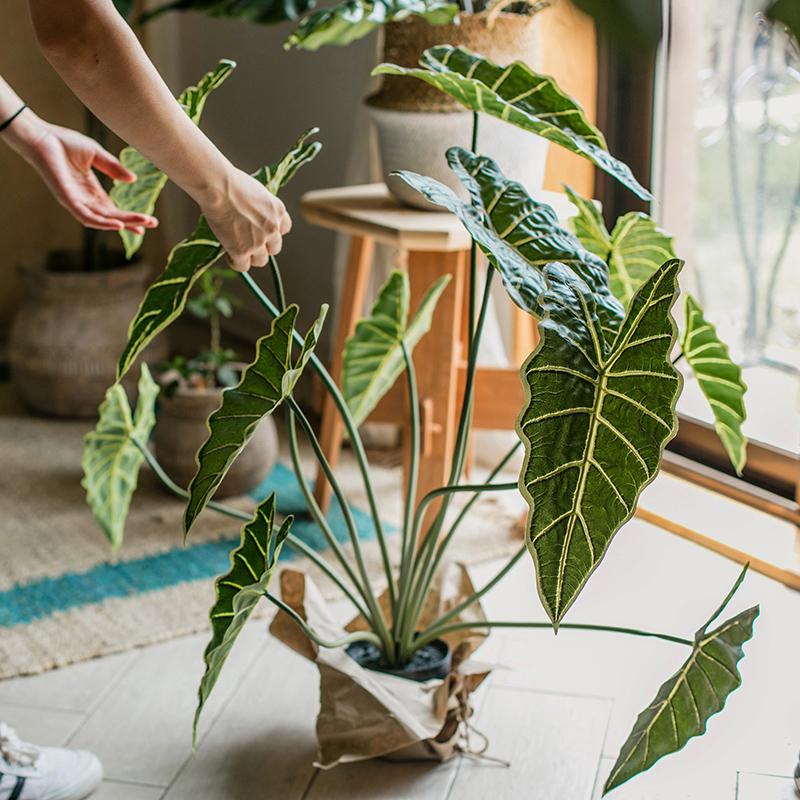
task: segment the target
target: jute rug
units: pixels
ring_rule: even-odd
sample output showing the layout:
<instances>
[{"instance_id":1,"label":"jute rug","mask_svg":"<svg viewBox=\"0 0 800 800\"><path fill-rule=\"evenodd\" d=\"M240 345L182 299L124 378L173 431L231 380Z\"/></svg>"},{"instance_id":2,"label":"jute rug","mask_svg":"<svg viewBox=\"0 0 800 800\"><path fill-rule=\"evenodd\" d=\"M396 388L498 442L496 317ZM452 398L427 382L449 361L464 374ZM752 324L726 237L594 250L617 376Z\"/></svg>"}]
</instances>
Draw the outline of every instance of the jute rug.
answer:
<instances>
[{"instance_id":1,"label":"jute rug","mask_svg":"<svg viewBox=\"0 0 800 800\"><path fill-rule=\"evenodd\" d=\"M17 415L7 408L0 422L0 678L29 674L207 629L215 577L228 569L228 553L238 540L240 524L207 510L198 522L185 549L181 544L182 503L166 494L145 467L130 514L124 547L114 557L86 506L80 484L82 437L92 424L48 420ZM500 556L521 546L516 527L520 506L497 495L481 501L458 537L452 558L469 563ZM370 574L380 585L382 573L378 546L374 539L358 472L346 451L339 473L357 521ZM245 510L253 507L255 501L275 489L281 512L297 511L303 500L291 470L279 463L266 483L251 496L225 501ZM399 468L385 463L373 463L372 473L385 523L395 534L401 508ZM297 522L293 531L322 552L325 543L312 521ZM292 559L292 568L307 569L332 598L337 592L305 559ZM331 508L330 522L340 540L347 538L339 509ZM399 536L391 535L392 555L396 557Z\"/></svg>"}]
</instances>

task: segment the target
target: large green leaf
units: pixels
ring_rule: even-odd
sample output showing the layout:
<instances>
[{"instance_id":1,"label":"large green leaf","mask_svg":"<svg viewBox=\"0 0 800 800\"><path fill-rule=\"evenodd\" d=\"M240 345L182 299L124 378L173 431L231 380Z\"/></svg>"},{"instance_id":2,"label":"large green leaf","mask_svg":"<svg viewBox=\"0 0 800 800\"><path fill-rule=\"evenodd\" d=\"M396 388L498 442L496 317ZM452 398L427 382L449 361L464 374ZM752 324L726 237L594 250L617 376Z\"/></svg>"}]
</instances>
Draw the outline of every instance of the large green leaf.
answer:
<instances>
[{"instance_id":1,"label":"large green leaf","mask_svg":"<svg viewBox=\"0 0 800 800\"><path fill-rule=\"evenodd\" d=\"M614 337L604 337L589 288L562 264L547 267L545 273L550 287L543 298L549 316L539 325L543 341L521 370L527 400L518 422L518 431L527 451L520 478L520 488L529 505L526 543L535 563L539 595L556 628L602 558L616 532L633 515L641 490L656 477L663 448L676 431L675 406L682 380L669 358L677 334L670 311L678 292L677 276L683 263L674 260L663 265L638 291L625 318Z\"/></svg>"},{"instance_id":2,"label":"large green leaf","mask_svg":"<svg viewBox=\"0 0 800 800\"><path fill-rule=\"evenodd\" d=\"M515 62L507 66L501 66L463 48L441 45L426 50L418 68L408 68L390 64L380 64L372 73L408 76L421 79L443 91L471 110L490 114L547 139L587 159L622 183L643 199L651 199L650 193L636 181L629 167L609 154L605 140L601 132L589 122L579 104L560 89L552 78L535 73L523 62Z\"/></svg>"},{"instance_id":3,"label":"large green leaf","mask_svg":"<svg viewBox=\"0 0 800 800\"><path fill-rule=\"evenodd\" d=\"M426 294L410 323L408 321L410 290L407 273L395 270L382 288L369 316L358 323L354 332L345 345L343 367L343 392L356 424L361 424L395 383L405 367L403 343L410 352L429 330L435 307L450 278L445 276L436 281Z\"/></svg>"},{"instance_id":4,"label":"large green leaf","mask_svg":"<svg viewBox=\"0 0 800 800\"><path fill-rule=\"evenodd\" d=\"M194 11L218 18L231 18L259 24L274 24L289 20L295 20L315 6L315 0L172 0L144 13L138 20L141 25L169 11Z\"/></svg>"},{"instance_id":5,"label":"large green leaf","mask_svg":"<svg viewBox=\"0 0 800 800\"><path fill-rule=\"evenodd\" d=\"M242 527L240 546L231 553L231 567L228 573L216 580L216 601L210 611L212 637L205 651L204 658L206 666L199 688L199 700L194 720L193 740L196 740L198 722L204 706L217 681L226 660L237 638L258 602L265 594L276 568L282 547L289 534L293 518L287 517L278 531L274 533L275 497L274 493L259 505L252 520Z\"/></svg>"},{"instance_id":6,"label":"large green leaf","mask_svg":"<svg viewBox=\"0 0 800 800\"><path fill-rule=\"evenodd\" d=\"M111 199L120 209L146 214L152 214L160 195L168 180L166 175L133 147L125 147L120 154L121 163L137 176L137 181L131 184L115 181L110 193ZM236 67L235 61L221 60L215 69L205 75L197 85L189 87L179 96L178 101L195 124L199 123L207 98L211 92L222 84ZM141 246L145 236L128 231L120 231L127 258L131 259Z\"/></svg>"},{"instance_id":7,"label":"large green leaf","mask_svg":"<svg viewBox=\"0 0 800 800\"><path fill-rule=\"evenodd\" d=\"M130 368L141 353L154 338L180 316L192 288L201 275L222 256L222 247L202 216L193 233L171 250L165 270L149 288L129 328L128 341L118 363L117 374L120 379ZM258 171L255 176L275 195L291 179L299 167L311 161L321 149L320 143L307 140L319 130L315 128L304 133L290 151L279 161Z\"/></svg>"},{"instance_id":8,"label":"large green leaf","mask_svg":"<svg viewBox=\"0 0 800 800\"><path fill-rule=\"evenodd\" d=\"M718 337L715 327L705 319L703 310L695 299L687 295L685 301L685 326L681 341L682 350L697 379L699 386L709 403L714 416L716 431L737 474L741 475L746 462L747 439L741 430L746 417L744 397L747 387L743 381L741 368L731 360L728 348Z\"/></svg>"},{"instance_id":9,"label":"large green leaf","mask_svg":"<svg viewBox=\"0 0 800 800\"><path fill-rule=\"evenodd\" d=\"M196 518L210 500L232 464L249 440L262 419L273 412L292 391L315 347L327 312L327 306L323 306L319 317L305 338L304 345L297 360L293 365L291 355L292 341L298 310L297 305L292 305L272 322L270 333L257 341L255 360L244 371L238 385L223 391L220 407L208 418L209 436L197 454L198 469L189 486L189 498L184 517L184 529L187 534Z\"/></svg>"},{"instance_id":10,"label":"large green leaf","mask_svg":"<svg viewBox=\"0 0 800 800\"><path fill-rule=\"evenodd\" d=\"M618 219L612 233L609 233L594 203L581 197L567 186L567 194L580 213L571 220L572 229L585 247L602 258L609 266L611 291L627 307L638 287L665 262L676 258L673 243L673 237L659 228L651 217L641 212L631 212Z\"/></svg>"},{"instance_id":11,"label":"large green leaf","mask_svg":"<svg viewBox=\"0 0 800 800\"><path fill-rule=\"evenodd\" d=\"M710 717L722 710L728 697L742 683L738 665L744 655L743 644L752 638L754 622L759 613L759 607L755 606L731 618L713 630L707 630L721 614L740 585L747 571L746 566L731 591L713 616L696 632L691 654L681 668L661 686L654 700L638 717L631 733L622 748L604 788L604 794L649 768L662 757L682 749L691 738L704 734Z\"/></svg>"},{"instance_id":12,"label":"large green leaf","mask_svg":"<svg viewBox=\"0 0 800 800\"><path fill-rule=\"evenodd\" d=\"M108 389L99 410L99 420L95 429L85 437L82 464L84 475L82 482L92 513L115 550L122 544L125 524L131 500L136 488L143 456L130 437L134 437L143 444L147 442L155 422L154 403L160 389L143 363L138 388L138 399L136 413L132 414L125 391L118 382Z\"/></svg>"},{"instance_id":13,"label":"large green leaf","mask_svg":"<svg viewBox=\"0 0 800 800\"><path fill-rule=\"evenodd\" d=\"M558 262L565 265L590 288L604 329L614 333L624 315L622 307L609 290L607 264L584 248L578 240L559 225L555 212L549 206L532 200L521 184L507 179L492 159L474 154L460 148L451 148L447 154L448 163L469 193L472 203L465 203L447 187L432 179L407 172L399 172L398 176L432 202L455 213L501 275L510 297L519 307L538 318L545 316L539 300L546 287L543 270L547 264Z\"/></svg>"},{"instance_id":14,"label":"large green leaf","mask_svg":"<svg viewBox=\"0 0 800 800\"><path fill-rule=\"evenodd\" d=\"M410 16L421 16L431 25L442 25L452 22L458 15L459 5L441 0L345 0L335 6L314 12L301 21L293 33L289 36L284 45L287 50L293 48L315 51L325 45L344 46L367 35L380 26L393 21L399 21Z\"/></svg>"}]
</instances>

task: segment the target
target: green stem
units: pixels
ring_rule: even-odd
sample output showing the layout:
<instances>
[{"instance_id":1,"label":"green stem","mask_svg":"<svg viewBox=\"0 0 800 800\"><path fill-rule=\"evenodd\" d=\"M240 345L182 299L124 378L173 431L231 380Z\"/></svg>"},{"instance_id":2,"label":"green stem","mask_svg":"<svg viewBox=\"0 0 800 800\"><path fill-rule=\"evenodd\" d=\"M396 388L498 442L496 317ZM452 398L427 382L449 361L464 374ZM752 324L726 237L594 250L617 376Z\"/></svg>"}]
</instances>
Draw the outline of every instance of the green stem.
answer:
<instances>
[{"instance_id":1,"label":"green stem","mask_svg":"<svg viewBox=\"0 0 800 800\"><path fill-rule=\"evenodd\" d=\"M344 581L320 555L301 540L291 534L287 538L287 545L296 550L307 557L338 586L348 599L361 611L361 606L358 600ZM143 455L150 468L166 488L178 497L189 499L189 493L170 478L147 447L132 436L131 441ZM226 516L245 522L251 522L254 515L211 500L207 507Z\"/></svg>"},{"instance_id":2,"label":"green stem","mask_svg":"<svg viewBox=\"0 0 800 800\"><path fill-rule=\"evenodd\" d=\"M384 645L385 654L390 663L394 661L394 643L381 610L373 592L370 591L370 578L364 561L357 527L348 503L320 445L313 428L296 402L291 395L287 399L288 404L305 433L340 505L347 527L363 589L364 598L370 610L373 624Z\"/></svg>"},{"instance_id":3,"label":"green stem","mask_svg":"<svg viewBox=\"0 0 800 800\"><path fill-rule=\"evenodd\" d=\"M343 421L357 460L381 553L383 565L387 581L391 607L395 607L396 599L393 574L383 525L378 512L377 503L371 481L369 463L358 431L346 402L334 380L316 354L312 353L309 359L310 364L322 381L332 398ZM261 305L275 318L281 313L263 292L249 273L241 273L241 277ZM305 341L296 329L293 333L294 340L302 347Z\"/></svg>"},{"instance_id":4,"label":"green stem","mask_svg":"<svg viewBox=\"0 0 800 800\"><path fill-rule=\"evenodd\" d=\"M383 646L380 638L370 631L358 631L350 633L336 640L326 640L319 636L296 611L274 595L265 592L266 599L272 603L292 619L309 639L320 647L331 649L343 647L358 641L371 641L379 647Z\"/></svg>"},{"instance_id":5,"label":"green stem","mask_svg":"<svg viewBox=\"0 0 800 800\"><path fill-rule=\"evenodd\" d=\"M511 628L552 629L552 622L528 622L496 621L476 622L472 621L456 623L432 630L414 640L414 651L436 639L453 632L460 630L479 630L489 628ZM625 627L585 624L578 624L562 623L558 629L609 632L648 638L655 638L690 647L694 647L694 641L675 636Z\"/></svg>"}]
</instances>

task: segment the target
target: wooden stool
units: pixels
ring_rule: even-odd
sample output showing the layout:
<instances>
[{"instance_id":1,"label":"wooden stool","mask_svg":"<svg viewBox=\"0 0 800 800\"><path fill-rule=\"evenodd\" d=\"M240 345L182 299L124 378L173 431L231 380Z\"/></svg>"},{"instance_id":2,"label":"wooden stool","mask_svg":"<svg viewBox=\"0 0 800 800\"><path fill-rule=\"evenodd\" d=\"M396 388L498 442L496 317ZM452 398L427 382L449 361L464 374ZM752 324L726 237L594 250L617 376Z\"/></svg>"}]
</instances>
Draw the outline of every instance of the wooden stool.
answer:
<instances>
[{"instance_id":1,"label":"wooden stool","mask_svg":"<svg viewBox=\"0 0 800 800\"><path fill-rule=\"evenodd\" d=\"M439 301L429 333L416 346L414 360L418 378L422 427L418 498L448 482L454 448L459 406L465 381L467 321L467 287L470 238L457 218L448 213L416 210L398 205L382 183L310 192L303 197L300 209L310 223L352 236L347 269L339 303L339 319L333 347L331 374L338 383L341 379L344 345L364 311L367 287L376 242L399 248L409 272L412 314L432 283L446 273L452 279ZM523 390L516 368L479 368L476 377L473 428L512 429L523 403ZM339 459L344 426L332 400L325 394L319 443L333 468ZM404 377L384 398L368 419L406 425L409 418ZM535 328L532 318L515 308L514 327L514 361L521 362L535 344ZM332 491L320 470L317 477L315 495L323 510L327 510Z\"/></svg>"}]
</instances>

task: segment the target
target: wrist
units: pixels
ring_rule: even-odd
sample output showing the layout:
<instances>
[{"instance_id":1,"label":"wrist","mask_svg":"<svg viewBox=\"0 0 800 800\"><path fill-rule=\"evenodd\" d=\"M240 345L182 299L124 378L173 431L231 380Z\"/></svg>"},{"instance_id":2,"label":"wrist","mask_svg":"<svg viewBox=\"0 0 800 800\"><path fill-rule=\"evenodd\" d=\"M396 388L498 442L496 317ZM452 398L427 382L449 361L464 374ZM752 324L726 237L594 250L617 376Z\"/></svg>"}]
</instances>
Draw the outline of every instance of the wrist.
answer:
<instances>
[{"instance_id":1,"label":"wrist","mask_svg":"<svg viewBox=\"0 0 800 800\"><path fill-rule=\"evenodd\" d=\"M212 158L207 161L201 174L192 178L196 178L182 187L206 214L212 212L223 206L230 196L230 191L234 173L237 169L217 150Z\"/></svg>"},{"instance_id":2,"label":"wrist","mask_svg":"<svg viewBox=\"0 0 800 800\"><path fill-rule=\"evenodd\" d=\"M25 108L21 114L4 130L0 134L0 138L4 141L13 149L25 158L29 158L46 133L47 124L41 119L29 108Z\"/></svg>"}]
</instances>

